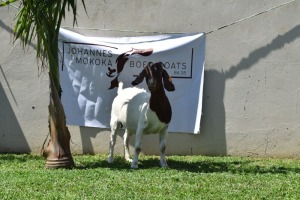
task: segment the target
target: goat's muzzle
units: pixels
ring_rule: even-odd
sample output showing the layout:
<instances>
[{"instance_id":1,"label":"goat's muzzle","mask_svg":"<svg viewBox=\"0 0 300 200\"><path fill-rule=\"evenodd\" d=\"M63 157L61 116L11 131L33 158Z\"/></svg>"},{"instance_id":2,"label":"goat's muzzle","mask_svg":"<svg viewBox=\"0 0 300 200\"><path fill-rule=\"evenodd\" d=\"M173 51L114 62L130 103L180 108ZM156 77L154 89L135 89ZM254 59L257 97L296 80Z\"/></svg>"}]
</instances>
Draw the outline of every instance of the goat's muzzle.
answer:
<instances>
[{"instance_id":1,"label":"goat's muzzle","mask_svg":"<svg viewBox=\"0 0 300 200\"><path fill-rule=\"evenodd\" d=\"M154 78L150 78L147 82L147 84L148 88L151 92L155 90L156 86L156 82L152 79Z\"/></svg>"}]
</instances>

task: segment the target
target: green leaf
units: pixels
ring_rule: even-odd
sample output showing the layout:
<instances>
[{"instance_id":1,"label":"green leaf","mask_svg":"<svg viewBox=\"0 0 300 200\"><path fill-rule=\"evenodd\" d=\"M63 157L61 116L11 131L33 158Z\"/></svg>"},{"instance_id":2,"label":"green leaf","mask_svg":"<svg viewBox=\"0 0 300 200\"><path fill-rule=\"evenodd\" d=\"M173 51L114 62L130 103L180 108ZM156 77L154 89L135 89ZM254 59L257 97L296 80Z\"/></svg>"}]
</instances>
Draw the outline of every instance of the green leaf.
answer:
<instances>
[{"instance_id":1,"label":"green leaf","mask_svg":"<svg viewBox=\"0 0 300 200\"><path fill-rule=\"evenodd\" d=\"M8 0L6 1L5 1L1 3L0 2L0 7L5 6L6 6L19 0Z\"/></svg>"}]
</instances>

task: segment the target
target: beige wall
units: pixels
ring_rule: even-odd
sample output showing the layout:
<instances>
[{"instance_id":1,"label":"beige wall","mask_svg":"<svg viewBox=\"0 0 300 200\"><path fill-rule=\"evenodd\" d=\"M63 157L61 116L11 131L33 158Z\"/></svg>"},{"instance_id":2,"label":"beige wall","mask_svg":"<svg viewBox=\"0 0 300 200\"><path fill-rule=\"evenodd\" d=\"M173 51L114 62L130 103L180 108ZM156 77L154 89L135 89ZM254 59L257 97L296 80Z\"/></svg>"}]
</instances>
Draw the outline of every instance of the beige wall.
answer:
<instances>
[{"instance_id":1,"label":"beige wall","mask_svg":"<svg viewBox=\"0 0 300 200\"><path fill-rule=\"evenodd\" d=\"M289 2L288 0L191 0L187 1L177 0L104 0L98 1L86 0L88 16L84 13L79 0L78 26L75 31L91 36L129 36L179 32L207 32L205 77L203 103L203 116L199 135L171 133L168 138L167 154L185 154L217 155L257 156L270 157L289 157L300 158L300 24L300 1ZM19 43L12 45L10 32L12 19L17 9L11 8L0 8L0 152L39 152L48 133L47 116L48 94L48 81L46 72L39 75L35 57L34 44L29 47L28 51L24 54ZM71 147L74 153L108 153L109 130L70 126L72 137ZM147 154L158 154L158 139L156 135L144 137L143 146L143 152ZM117 151L120 155L123 152L121 138L118 137ZM71 18L67 18L63 26L68 27L72 26ZM264 11L268 11L259 15L255 15ZM286 5L274 8L285 3Z\"/></svg>"}]
</instances>

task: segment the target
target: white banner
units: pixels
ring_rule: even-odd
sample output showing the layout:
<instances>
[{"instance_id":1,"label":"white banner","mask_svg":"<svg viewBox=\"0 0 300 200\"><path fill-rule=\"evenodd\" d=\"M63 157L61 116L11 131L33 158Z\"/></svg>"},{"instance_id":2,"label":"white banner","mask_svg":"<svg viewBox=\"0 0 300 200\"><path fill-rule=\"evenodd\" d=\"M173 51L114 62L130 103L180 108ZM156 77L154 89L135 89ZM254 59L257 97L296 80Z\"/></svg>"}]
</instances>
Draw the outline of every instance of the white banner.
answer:
<instances>
[{"instance_id":1,"label":"white banner","mask_svg":"<svg viewBox=\"0 0 300 200\"><path fill-rule=\"evenodd\" d=\"M59 38L60 76L62 91L62 102L65 110L67 123L69 125L88 126L92 127L109 128L110 116L112 102L117 92L117 82L124 82L124 88L131 87L131 83L135 78L149 62L163 62L168 73L172 78L175 88L174 92L166 92L171 104L173 113L171 122L169 126L169 132L199 133L202 108L203 78L205 58L205 34L201 33L195 34L178 34L136 37L87 37L61 28ZM137 86L147 89L145 82Z\"/></svg>"}]
</instances>

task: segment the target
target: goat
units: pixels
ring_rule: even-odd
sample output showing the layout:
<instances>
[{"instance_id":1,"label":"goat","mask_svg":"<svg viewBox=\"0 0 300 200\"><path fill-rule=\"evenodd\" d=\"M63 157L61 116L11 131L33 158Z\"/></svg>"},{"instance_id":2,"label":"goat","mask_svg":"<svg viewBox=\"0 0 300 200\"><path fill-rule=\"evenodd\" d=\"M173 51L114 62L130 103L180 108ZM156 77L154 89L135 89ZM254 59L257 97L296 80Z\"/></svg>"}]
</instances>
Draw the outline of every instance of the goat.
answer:
<instances>
[{"instance_id":1,"label":"goat","mask_svg":"<svg viewBox=\"0 0 300 200\"><path fill-rule=\"evenodd\" d=\"M113 160L114 146L118 129L122 126L126 129L123 137L125 150L125 159L131 163L131 168L138 168L138 157L141 151L141 142L143 134L159 133L160 145L160 165L167 168L167 164L165 154L167 132L168 126L171 120L172 112L170 103L165 93L164 88L168 91L174 91L175 88L170 77L164 67L163 63L159 62L160 63L149 63L136 78L131 84L135 86L142 82L146 77L146 83L151 94L140 88L134 87L123 89L123 84L119 82L118 94L113 101L112 107L110 124L111 128L111 136L108 162L112 164ZM128 146L129 136L136 133L135 142L135 147L133 160L130 159L129 147Z\"/></svg>"}]
</instances>

